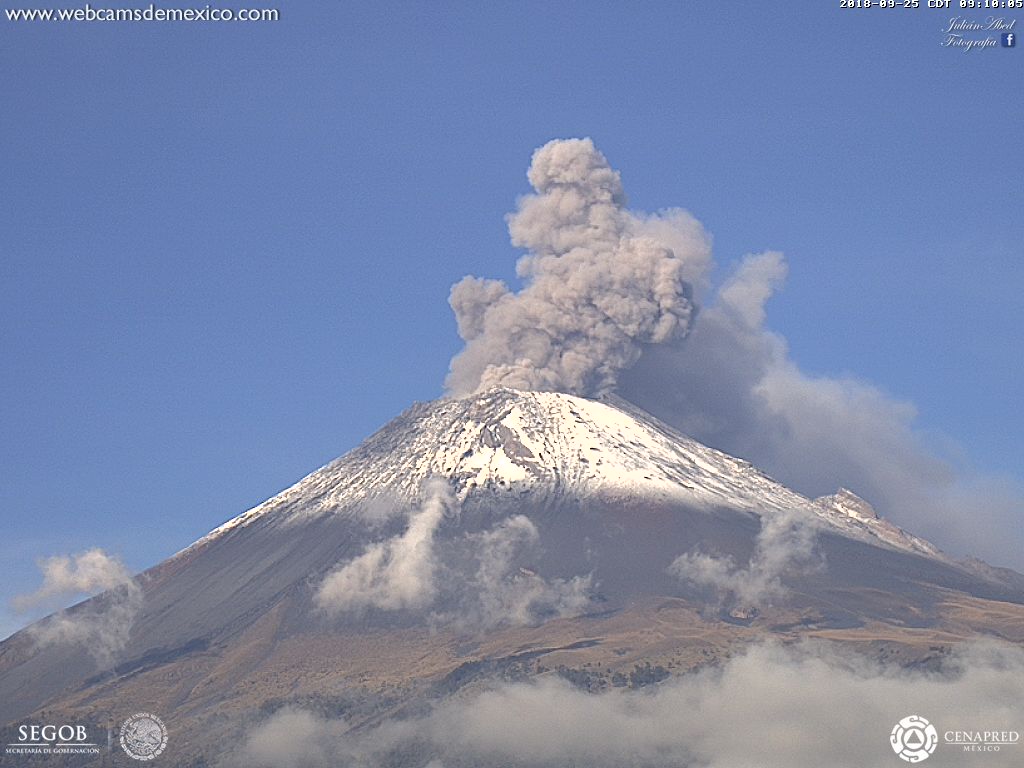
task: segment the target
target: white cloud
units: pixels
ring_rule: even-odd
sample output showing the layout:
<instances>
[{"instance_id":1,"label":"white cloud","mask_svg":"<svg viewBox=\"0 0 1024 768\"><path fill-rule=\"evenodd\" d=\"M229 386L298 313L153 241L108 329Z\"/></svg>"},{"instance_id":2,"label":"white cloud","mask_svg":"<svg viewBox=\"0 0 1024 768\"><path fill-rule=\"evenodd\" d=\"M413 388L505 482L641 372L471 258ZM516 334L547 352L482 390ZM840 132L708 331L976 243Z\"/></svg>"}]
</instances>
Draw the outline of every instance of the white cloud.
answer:
<instances>
[{"instance_id":1,"label":"white cloud","mask_svg":"<svg viewBox=\"0 0 1024 768\"><path fill-rule=\"evenodd\" d=\"M317 606L328 613L364 610L371 607L387 610L414 609L430 606L437 594L436 573L439 566L436 555L435 536L447 512L455 510L454 497L448 485L439 479L425 483L423 503L410 516L406 532L384 541L370 544L361 555L330 573L321 584L315 596Z\"/></svg>"},{"instance_id":2,"label":"white cloud","mask_svg":"<svg viewBox=\"0 0 1024 768\"><path fill-rule=\"evenodd\" d=\"M669 680L652 689L587 694L556 678L506 685L437 704L429 714L403 721L389 720L375 728L351 732L341 723L306 715L297 728L295 711L281 712L249 734L236 760L245 765L290 768L336 765L420 765L439 759L449 766L548 766L585 765L589 768L636 766L687 768L759 768L769 764L797 768L857 768L898 763L888 744L889 730L908 713L926 717L940 729L1022 729L1020 703L1024 698L1024 651L1016 647L982 643L963 647L950 656L941 672L908 670L874 662L826 643L804 643L796 647L759 644L721 666ZM1021 764L1023 745L978 757L990 768L1007 768ZM959 749L941 744L931 760L937 767L964 764Z\"/></svg>"},{"instance_id":3,"label":"white cloud","mask_svg":"<svg viewBox=\"0 0 1024 768\"><path fill-rule=\"evenodd\" d=\"M671 562L668 571L679 579L715 589L722 599L731 601L736 609L745 610L762 607L773 599L783 597L787 591L780 578L784 575L807 569L811 565L816 530L815 519L810 512L800 510L765 513L761 518L761 529L756 537L753 551L746 568L738 568L730 557L719 557L701 552L684 553Z\"/></svg>"},{"instance_id":4,"label":"white cloud","mask_svg":"<svg viewBox=\"0 0 1024 768\"><path fill-rule=\"evenodd\" d=\"M85 648L100 667L105 669L113 666L121 651L127 646L132 628L143 603L142 589L133 580L103 593L81 610L70 609L48 617L30 626L28 630L38 645L65 644L79 645Z\"/></svg>"},{"instance_id":5,"label":"white cloud","mask_svg":"<svg viewBox=\"0 0 1024 768\"><path fill-rule=\"evenodd\" d=\"M74 644L84 646L102 668L110 667L126 645L143 600L142 590L129 571L119 560L100 549L92 549L78 554L46 558L39 561L44 583L34 593L15 597L11 604L17 611L26 611L54 605L58 602L103 592L87 604L56 613L32 625L28 631L39 647L54 644Z\"/></svg>"},{"instance_id":6,"label":"white cloud","mask_svg":"<svg viewBox=\"0 0 1024 768\"><path fill-rule=\"evenodd\" d=\"M524 515L515 515L487 531L468 537L478 563L475 575L465 585L458 613L451 619L463 629L484 630L503 625L530 625L555 616L578 615L589 603L590 577L577 576L569 580L545 579L536 573L516 564L539 540L539 533L535 525Z\"/></svg>"},{"instance_id":7,"label":"white cloud","mask_svg":"<svg viewBox=\"0 0 1024 768\"><path fill-rule=\"evenodd\" d=\"M342 740L347 727L343 721L329 721L302 710L284 707L260 728L250 733L245 748L245 754L250 755L262 765L277 767L311 768L338 765L334 761L336 744ZM249 765L248 758L243 758L242 765Z\"/></svg>"},{"instance_id":8,"label":"white cloud","mask_svg":"<svg viewBox=\"0 0 1024 768\"><path fill-rule=\"evenodd\" d=\"M75 596L91 595L120 585L131 580L131 573L118 559L107 554L98 547L77 554L39 559L38 564L43 576L43 582L39 589L30 594L17 596L11 601L15 610L23 611L49 604L53 601Z\"/></svg>"},{"instance_id":9,"label":"white cloud","mask_svg":"<svg viewBox=\"0 0 1024 768\"><path fill-rule=\"evenodd\" d=\"M426 483L423 503L409 515L408 525L404 533L368 545L359 556L337 568L323 580L313 598L318 608L332 614L359 612L368 608L420 611L426 621L474 632L501 626L531 625L553 617L579 614L589 602L590 576L567 579L547 579L524 567L527 555L539 545L540 533L527 516L514 515L483 531L441 540L440 531L446 514L456 514L456 501L447 483L437 480ZM376 525L380 516L377 512L368 523Z\"/></svg>"}]
</instances>

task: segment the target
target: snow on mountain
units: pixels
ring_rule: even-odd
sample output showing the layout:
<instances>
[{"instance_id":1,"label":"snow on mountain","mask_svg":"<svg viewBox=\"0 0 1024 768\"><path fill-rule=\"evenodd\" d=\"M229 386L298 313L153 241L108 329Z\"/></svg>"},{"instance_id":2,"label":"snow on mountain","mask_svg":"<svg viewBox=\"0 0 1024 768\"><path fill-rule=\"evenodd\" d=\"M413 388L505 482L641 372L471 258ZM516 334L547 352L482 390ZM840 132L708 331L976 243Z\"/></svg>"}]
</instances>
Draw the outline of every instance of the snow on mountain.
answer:
<instances>
[{"instance_id":1,"label":"snow on mountain","mask_svg":"<svg viewBox=\"0 0 1024 768\"><path fill-rule=\"evenodd\" d=\"M940 558L946 559L942 552L930 542L909 533L889 522L880 518L872 506L848 489L840 488L836 494L819 497L814 503L833 525L841 529L851 529L855 535L866 532L883 543L898 548Z\"/></svg>"},{"instance_id":2,"label":"snow on mountain","mask_svg":"<svg viewBox=\"0 0 1024 768\"><path fill-rule=\"evenodd\" d=\"M727 658L754 638L820 638L900 663L929 664L956 641L983 634L1018 641L1024 636L1024 576L978 563L957 563L881 518L850 490L812 500L783 486L753 466L688 438L620 399L590 400L563 394L503 389L415 405L348 453L137 577L142 599L112 669L97 669L78 640L38 647L34 630L18 633L0 645L0 725L52 717L66 721L121 720L134 710L159 711L175 735L176 765L212 765L244 728L282 705L326 707L364 725L486 687L494 680L566 675L613 687L646 669L694 670ZM100 595L61 614L71 622L109 616L109 600Z\"/></svg>"},{"instance_id":3,"label":"snow on mountain","mask_svg":"<svg viewBox=\"0 0 1024 768\"><path fill-rule=\"evenodd\" d=\"M450 481L460 502L505 501L528 495L534 502L561 497L660 502L680 501L706 508L725 507L759 514L798 509L807 511L832 529L848 537L929 556L943 557L936 547L879 518L869 504L846 489L813 501L783 486L747 462L708 447L676 431L617 396L598 401L564 394L498 388L465 397L416 404L347 454L316 471L283 492L222 525L187 549L199 548L231 530L257 521L284 525L322 515L359 515L376 506L415 503L426 478L441 477Z\"/></svg>"},{"instance_id":4,"label":"snow on mountain","mask_svg":"<svg viewBox=\"0 0 1024 768\"><path fill-rule=\"evenodd\" d=\"M846 488L841 488L833 495L819 497L815 501L819 504L861 521L867 522L880 519L878 514L870 504Z\"/></svg>"}]
</instances>

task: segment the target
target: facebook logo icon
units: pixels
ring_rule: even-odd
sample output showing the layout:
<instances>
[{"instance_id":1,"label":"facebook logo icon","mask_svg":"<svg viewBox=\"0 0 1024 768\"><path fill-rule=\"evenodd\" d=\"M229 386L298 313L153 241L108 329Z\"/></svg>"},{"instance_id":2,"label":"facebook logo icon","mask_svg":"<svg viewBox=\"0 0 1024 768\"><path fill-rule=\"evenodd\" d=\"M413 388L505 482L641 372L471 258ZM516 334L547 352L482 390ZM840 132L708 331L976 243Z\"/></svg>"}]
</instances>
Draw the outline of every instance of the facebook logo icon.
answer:
<instances>
[{"instance_id":1,"label":"facebook logo icon","mask_svg":"<svg viewBox=\"0 0 1024 768\"><path fill-rule=\"evenodd\" d=\"M1013 32L1009 32L1001 34L1001 41L1002 47L1008 48L1016 46L1016 34Z\"/></svg>"}]
</instances>

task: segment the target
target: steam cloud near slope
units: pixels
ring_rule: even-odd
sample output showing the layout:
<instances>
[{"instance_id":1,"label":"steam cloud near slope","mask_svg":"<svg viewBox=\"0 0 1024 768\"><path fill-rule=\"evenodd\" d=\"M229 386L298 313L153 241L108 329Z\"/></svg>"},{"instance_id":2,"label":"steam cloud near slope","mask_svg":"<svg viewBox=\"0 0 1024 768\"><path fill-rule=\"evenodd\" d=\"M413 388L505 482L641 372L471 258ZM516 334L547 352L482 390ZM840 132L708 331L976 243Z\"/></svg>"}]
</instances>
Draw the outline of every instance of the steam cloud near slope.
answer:
<instances>
[{"instance_id":1,"label":"steam cloud near slope","mask_svg":"<svg viewBox=\"0 0 1024 768\"><path fill-rule=\"evenodd\" d=\"M428 621L467 631L481 631L503 625L527 625L549 617L579 614L589 603L590 577L579 576L572 579L546 579L517 565L540 538L537 528L525 515L513 515L487 530L442 542L439 535L446 516L458 515L458 505L449 486L439 478L426 483L423 490L424 502L410 514L406 531L385 540L369 544L361 555L333 570L323 581L314 596L317 607L328 614L360 612L370 608L388 611L409 610L424 612ZM373 527L386 513L373 506L367 522Z\"/></svg>"},{"instance_id":2,"label":"steam cloud near slope","mask_svg":"<svg viewBox=\"0 0 1024 768\"><path fill-rule=\"evenodd\" d=\"M323 719L302 710L284 709L250 732L234 764L294 768L340 765L525 766L585 765L594 768L630 766L689 768L752 768L765 765L765 757L790 768L858 768L899 763L888 744L889 731L898 720L912 713L928 718L940 730L1020 730L1019 703L1024 697L1024 650L985 642L959 648L947 661L941 674L903 669L870 661L821 642L808 642L791 648L770 644L757 645L719 667L664 682L653 689L587 694L558 679L505 685L440 704L424 716L406 720L389 720L371 731L349 732L345 721ZM1020 765L1024 744L981 755L986 766L1005 768ZM931 759L936 765L960 765L964 757L958 747L941 744Z\"/></svg>"},{"instance_id":3,"label":"steam cloud near slope","mask_svg":"<svg viewBox=\"0 0 1024 768\"><path fill-rule=\"evenodd\" d=\"M127 644L132 626L142 605L142 590L122 562L97 548L69 556L57 556L40 560L39 567L43 574L43 584L34 593L13 598L12 607L21 612L39 608L47 608L74 597L105 593L80 609L62 611L32 625L29 630L37 645L71 644L84 646L102 668L110 667L118 654Z\"/></svg>"},{"instance_id":4,"label":"steam cloud near slope","mask_svg":"<svg viewBox=\"0 0 1024 768\"><path fill-rule=\"evenodd\" d=\"M678 209L650 216L627 211L620 178L589 139L552 141L535 152L528 176L535 192L524 197L508 220L512 243L528 250L517 266L524 285L517 293L498 281L467 277L453 287L450 300L467 346L452 360L447 386L456 395L500 384L526 389L551 389L594 397L612 389L673 426L714 447L746 458L805 495L820 496L843 486L854 489L884 515L956 552L978 555L994 563L1024 568L1024 540L1019 534L1024 490L1012 481L979 473L942 459L914 427L915 408L853 377L808 376L789 356L785 339L767 329L765 305L786 278L787 266L780 252L748 255L716 292L707 289L712 261L707 233L691 215Z\"/></svg>"},{"instance_id":5,"label":"steam cloud near slope","mask_svg":"<svg viewBox=\"0 0 1024 768\"><path fill-rule=\"evenodd\" d=\"M739 609L761 608L771 600L786 595L786 589L781 580L783 574L809 567L812 562L815 537L815 520L810 513L800 510L789 510L761 516L761 529L755 540L755 547L747 567L739 569L730 557L719 557L703 552L684 553L675 559L667 569L679 579L714 589L721 599L734 604Z\"/></svg>"},{"instance_id":6,"label":"steam cloud near slope","mask_svg":"<svg viewBox=\"0 0 1024 768\"><path fill-rule=\"evenodd\" d=\"M38 564L43 576L43 583L36 592L15 597L11 602L15 610L23 611L74 595L89 595L116 587L131 580L131 573L117 558L109 555L98 547L80 553L67 556L57 556L40 559Z\"/></svg>"},{"instance_id":7,"label":"steam cloud near slope","mask_svg":"<svg viewBox=\"0 0 1024 768\"><path fill-rule=\"evenodd\" d=\"M529 625L544 617L577 615L586 608L590 600L591 577L577 576L571 579L545 579L536 573L515 566L521 555L539 542L540 536L536 527L525 515L514 515L489 530L467 537L469 545L476 553L477 569L463 593L460 607L450 621L463 629L484 630L503 625Z\"/></svg>"},{"instance_id":8,"label":"steam cloud near slope","mask_svg":"<svg viewBox=\"0 0 1024 768\"><path fill-rule=\"evenodd\" d=\"M408 527L404 533L387 540L370 544L360 556L338 568L325 578L314 597L318 607L330 613L361 610L370 607L392 610L425 607L433 601L437 591L435 575L439 565L435 551L435 535L444 518L446 511L455 509L454 498L448 485L441 480L434 480L425 486L425 499L420 508L410 515Z\"/></svg>"}]
</instances>

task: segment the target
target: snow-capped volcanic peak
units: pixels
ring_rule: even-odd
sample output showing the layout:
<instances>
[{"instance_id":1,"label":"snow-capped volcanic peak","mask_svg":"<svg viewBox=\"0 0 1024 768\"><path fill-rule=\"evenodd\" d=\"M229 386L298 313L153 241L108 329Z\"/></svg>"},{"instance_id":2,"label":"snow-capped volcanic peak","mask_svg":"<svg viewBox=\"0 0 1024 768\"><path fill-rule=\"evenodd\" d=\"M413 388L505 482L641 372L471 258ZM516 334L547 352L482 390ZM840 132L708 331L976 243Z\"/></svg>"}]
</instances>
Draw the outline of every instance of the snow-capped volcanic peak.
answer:
<instances>
[{"instance_id":1,"label":"snow-capped volcanic peak","mask_svg":"<svg viewBox=\"0 0 1024 768\"><path fill-rule=\"evenodd\" d=\"M569 494L581 499L598 495L644 499L678 498L750 508L761 507L785 508L806 501L744 462L711 449L672 430L621 400L596 401L554 392L527 392L501 388L461 399L443 400L414 406L347 455L306 480L324 485L323 505L337 509L381 490L414 499L426 477L448 477L461 499L488 492L512 497L529 492L536 495Z\"/></svg>"},{"instance_id":2,"label":"snow-capped volcanic peak","mask_svg":"<svg viewBox=\"0 0 1024 768\"><path fill-rule=\"evenodd\" d=\"M761 514L801 508L847 535L900 548L932 553L935 549L878 518L871 506L847 490L814 502L778 483L748 463L708 447L676 431L621 399L590 400L565 394L498 388L466 397L416 404L346 455L315 472L273 498L216 529L196 545L260 518L286 523L324 514L353 514L376 500L416 502L426 479L439 476L449 481L461 501L485 502L528 497L535 502L567 497L580 500L596 498L635 502L679 502L709 508L720 506Z\"/></svg>"}]
</instances>

